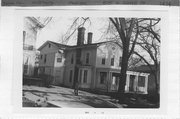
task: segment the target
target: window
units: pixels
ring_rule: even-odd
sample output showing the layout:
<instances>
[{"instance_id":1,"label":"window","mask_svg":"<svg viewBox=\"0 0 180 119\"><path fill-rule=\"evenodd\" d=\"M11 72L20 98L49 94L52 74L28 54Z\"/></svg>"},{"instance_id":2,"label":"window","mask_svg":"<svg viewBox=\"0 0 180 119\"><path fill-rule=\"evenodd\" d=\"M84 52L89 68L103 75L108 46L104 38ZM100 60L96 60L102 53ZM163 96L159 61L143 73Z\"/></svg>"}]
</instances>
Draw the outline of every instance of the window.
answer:
<instances>
[{"instance_id":1,"label":"window","mask_svg":"<svg viewBox=\"0 0 180 119\"><path fill-rule=\"evenodd\" d=\"M116 78L116 82L115 80L116 85L118 85L119 78L117 76Z\"/></svg>"},{"instance_id":2,"label":"window","mask_svg":"<svg viewBox=\"0 0 180 119\"><path fill-rule=\"evenodd\" d=\"M75 63L74 62L74 55L72 53L71 60L71 64Z\"/></svg>"},{"instance_id":3,"label":"window","mask_svg":"<svg viewBox=\"0 0 180 119\"><path fill-rule=\"evenodd\" d=\"M51 46L51 44L49 44L49 49Z\"/></svg>"},{"instance_id":4,"label":"window","mask_svg":"<svg viewBox=\"0 0 180 119\"><path fill-rule=\"evenodd\" d=\"M138 86L141 87L145 87L145 76L139 76L138 79Z\"/></svg>"},{"instance_id":5,"label":"window","mask_svg":"<svg viewBox=\"0 0 180 119\"><path fill-rule=\"evenodd\" d=\"M104 66L105 62L105 58L106 57L102 58L102 63Z\"/></svg>"},{"instance_id":6,"label":"window","mask_svg":"<svg viewBox=\"0 0 180 119\"><path fill-rule=\"evenodd\" d=\"M62 57L58 58L57 57L57 62L62 62Z\"/></svg>"},{"instance_id":7,"label":"window","mask_svg":"<svg viewBox=\"0 0 180 119\"><path fill-rule=\"evenodd\" d=\"M107 72L100 72L100 84L104 84L106 80L107 74Z\"/></svg>"},{"instance_id":8,"label":"window","mask_svg":"<svg viewBox=\"0 0 180 119\"><path fill-rule=\"evenodd\" d=\"M40 59L44 58L43 57L43 55L40 55Z\"/></svg>"},{"instance_id":9,"label":"window","mask_svg":"<svg viewBox=\"0 0 180 119\"><path fill-rule=\"evenodd\" d=\"M23 43L25 43L26 31L23 31Z\"/></svg>"},{"instance_id":10,"label":"window","mask_svg":"<svg viewBox=\"0 0 180 119\"><path fill-rule=\"evenodd\" d=\"M82 80L82 70L81 68L80 72L79 76L80 74L79 78L79 82L83 81Z\"/></svg>"},{"instance_id":11,"label":"window","mask_svg":"<svg viewBox=\"0 0 180 119\"><path fill-rule=\"evenodd\" d=\"M118 77L114 76L112 78L112 84L114 85L118 85Z\"/></svg>"},{"instance_id":12,"label":"window","mask_svg":"<svg viewBox=\"0 0 180 119\"><path fill-rule=\"evenodd\" d=\"M122 62L122 57L119 57L119 66L121 66Z\"/></svg>"},{"instance_id":13,"label":"window","mask_svg":"<svg viewBox=\"0 0 180 119\"><path fill-rule=\"evenodd\" d=\"M73 73L73 70L70 70L69 81L69 82L73 82L72 81L73 75L72 77Z\"/></svg>"},{"instance_id":14,"label":"window","mask_svg":"<svg viewBox=\"0 0 180 119\"><path fill-rule=\"evenodd\" d=\"M25 75L26 74L28 73L28 65L24 64L24 71L23 69Z\"/></svg>"},{"instance_id":15,"label":"window","mask_svg":"<svg viewBox=\"0 0 180 119\"><path fill-rule=\"evenodd\" d=\"M29 57L25 57L26 59L24 63L24 69L23 67L24 74L27 74L28 72L28 67L29 61Z\"/></svg>"},{"instance_id":16,"label":"window","mask_svg":"<svg viewBox=\"0 0 180 119\"><path fill-rule=\"evenodd\" d=\"M45 53L44 62L45 64L46 62L47 55Z\"/></svg>"},{"instance_id":17,"label":"window","mask_svg":"<svg viewBox=\"0 0 180 119\"><path fill-rule=\"evenodd\" d=\"M111 59L111 66L114 66L114 55Z\"/></svg>"},{"instance_id":18,"label":"window","mask_svg":"<svg viewBox=\"0 0 180 119\"><path fill-rule=\"evenodd\" d=\"M86 64L89 64L89 55L91 54L87 53L86 56Z\"/></svg>"},{"instance_id":19,"label":"window","mask_svg":"<svg viewBox=\"0 0 180 119\"><path fill-rule=\"evenodd\" d=\"M84 70L84 74L83 83L87 83L87 80L88 70Z\"/></svg>"},{"instance_id":20,"label":"window","mask_svg":"<svg viewBox=\"0 0 180 119\"><path fill-rule=\"evenodd\" d=\"M114 75L112 78L112 85L115 85L116 83L116 77Z\"/></svg>"},{"instance_id":21,"label":"window","mask_svg":"<svg viewBox=\"0 0 180 119\"><path fill-rule=\"evenodd\" d=\"M40 71L39 74L44 74L45 72L45 67L40 67Z\"/></svg>"}]
</instances>

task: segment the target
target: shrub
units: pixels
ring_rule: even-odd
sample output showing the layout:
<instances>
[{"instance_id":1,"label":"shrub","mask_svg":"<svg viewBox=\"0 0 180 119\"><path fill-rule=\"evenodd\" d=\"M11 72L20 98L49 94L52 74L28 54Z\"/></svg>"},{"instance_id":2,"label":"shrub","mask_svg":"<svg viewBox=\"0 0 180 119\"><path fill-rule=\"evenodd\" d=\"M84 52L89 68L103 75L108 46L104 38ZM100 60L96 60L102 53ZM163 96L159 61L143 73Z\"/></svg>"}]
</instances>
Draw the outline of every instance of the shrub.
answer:
<instances>
[{"instance_id":1,"label":"shrub","mask_svg":"<svg viewBox=\"0 0 180 119\"><path fill-rule=\"evenodd\" d=\"M52 85L53 80L53 76L46 74L42 74L38 76L42 79L42 80L44 84L45 87L50 87L51 83Z\"/></svg>"}]
</instances>

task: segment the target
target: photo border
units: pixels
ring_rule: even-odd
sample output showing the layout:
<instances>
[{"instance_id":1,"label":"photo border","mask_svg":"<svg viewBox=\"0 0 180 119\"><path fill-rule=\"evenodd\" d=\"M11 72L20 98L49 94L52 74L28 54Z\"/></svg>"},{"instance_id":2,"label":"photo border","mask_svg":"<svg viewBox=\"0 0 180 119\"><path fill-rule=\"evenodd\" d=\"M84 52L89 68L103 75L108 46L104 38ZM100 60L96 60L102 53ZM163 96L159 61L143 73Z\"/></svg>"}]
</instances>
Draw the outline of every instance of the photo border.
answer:
<instances>
[{"instance_id":1,"label":"photo border","mask_svg":"<svg viewBox=\"0 0 180 119\"><path fill-rule=\"evenodd\" d=\"M17 8L15 11L15 38L13 46L14 46L13 59L14 59L13 66L13 77L17 77L13 81L13 95L12 99L13 103L13 109L14 113L43 114L90 114L106 114L129 115L167 115L168 91L167 85L168 83L168 74L167 65L168 59L166 55L167 54L166 49L168 47L169 37L167 31L169 24L168 10L167 7L163 7L155 6L151 7L147 6L123 6L119 5L117 6L107 6L75 7L63 7L47 8L43 9L39 8L30 8L26 9L22 8ZM66 17L87 16L88 13L88 17L113 17L117 16L126 17L133 17L146 18L148 17L161 18L161 40L161 52L160 79L160 108L156 109L156 108L151 109L127 108L110 109L100 108L91 109L89 108L42 108L22 107L22 73L23 51L22 33L23 29L23 17L28 16L42 16L62 17L60 16Z\"/></svg>"}]
</instances>

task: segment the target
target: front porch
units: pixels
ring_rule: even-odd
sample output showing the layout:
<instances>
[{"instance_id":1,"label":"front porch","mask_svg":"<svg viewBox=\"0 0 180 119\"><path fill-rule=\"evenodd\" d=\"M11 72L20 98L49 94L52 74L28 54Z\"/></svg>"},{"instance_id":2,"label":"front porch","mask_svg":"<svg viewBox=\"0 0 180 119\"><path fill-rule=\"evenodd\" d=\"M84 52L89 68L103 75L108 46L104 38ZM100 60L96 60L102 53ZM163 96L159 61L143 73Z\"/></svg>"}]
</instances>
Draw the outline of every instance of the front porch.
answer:
<instances>
[{"instance_id":1,"label":"front porch","mask_svg":"<svg viewBox=\"0 0 180 119\"><path fill-rule=\"evenodd\" d=\"M106 92L117 92L119 87L120 73L120 71L116 70L102 69L98 69L96 73L96 80L95 89L98 90ZM147 94L148 92L148 78L149 74L148 73L144 73L129 71L127 71L126 84L125 89L125 93L132 93L143 94Z\"/></svg>"},{"instance_id":2,"label":"front porch","mask_svg":"<svg viewBox=\"0 0 180 119\"><path fill-rule=\"evenodd\" d=\"M126 93L132 93L143 94L147 94L148 92L148 78L149 74L148 73L144 73L129 71L127 71L126 83L125 90Z\"/></svg>"},{"instance_id":3,"label":"front porch","mask_svg":"<svg viewBox=\"0 0 180 119\"><path fill-rule=\"evenodd\" d=\"M96 90L100 90L106 92L116 92L118 90L119 82L119 77L120 71L118 70L107 69L109 68L105 69L97 69L96 72L95 88Z\"/></svg>"}]
</instances>

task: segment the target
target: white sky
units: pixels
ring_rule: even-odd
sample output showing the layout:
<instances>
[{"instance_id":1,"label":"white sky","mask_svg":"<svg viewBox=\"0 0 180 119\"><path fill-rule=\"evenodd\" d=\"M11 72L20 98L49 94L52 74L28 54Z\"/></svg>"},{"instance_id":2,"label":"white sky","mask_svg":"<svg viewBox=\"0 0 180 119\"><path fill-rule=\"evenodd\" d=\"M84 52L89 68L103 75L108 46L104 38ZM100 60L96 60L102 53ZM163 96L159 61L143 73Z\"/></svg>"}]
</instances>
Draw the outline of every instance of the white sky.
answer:
<instances>
[{"instance_id":1,"label":"white sky","mask_svg":"<svg viewBox=\"0 0 180 119\"><path fill-rule=\"evenodd\" d=\"M38 32L37 40L36 45L37 48L39 48L42 44L48 40L57 42L61 43L60 42L62 38L62 35L64 35L70 27L72 25L74 18L72 17L73 18L58 17L60 18L54 17L45 27ZM87 38L87 34L88 32L92 32L93 34L93 41L91 42L96 42L100 39L103 34L102 33L105 29L105 28L108 24L107 18L90 18L91 22L91 25L87 22L84 27L86 28L85 33L85 41ZM68 44L73 45L75 45L77 41L75 40L77 39L71 39L68 43ZM77 32L76 31L74 35L77 36Z\"/></svg>"}]
</instances>

